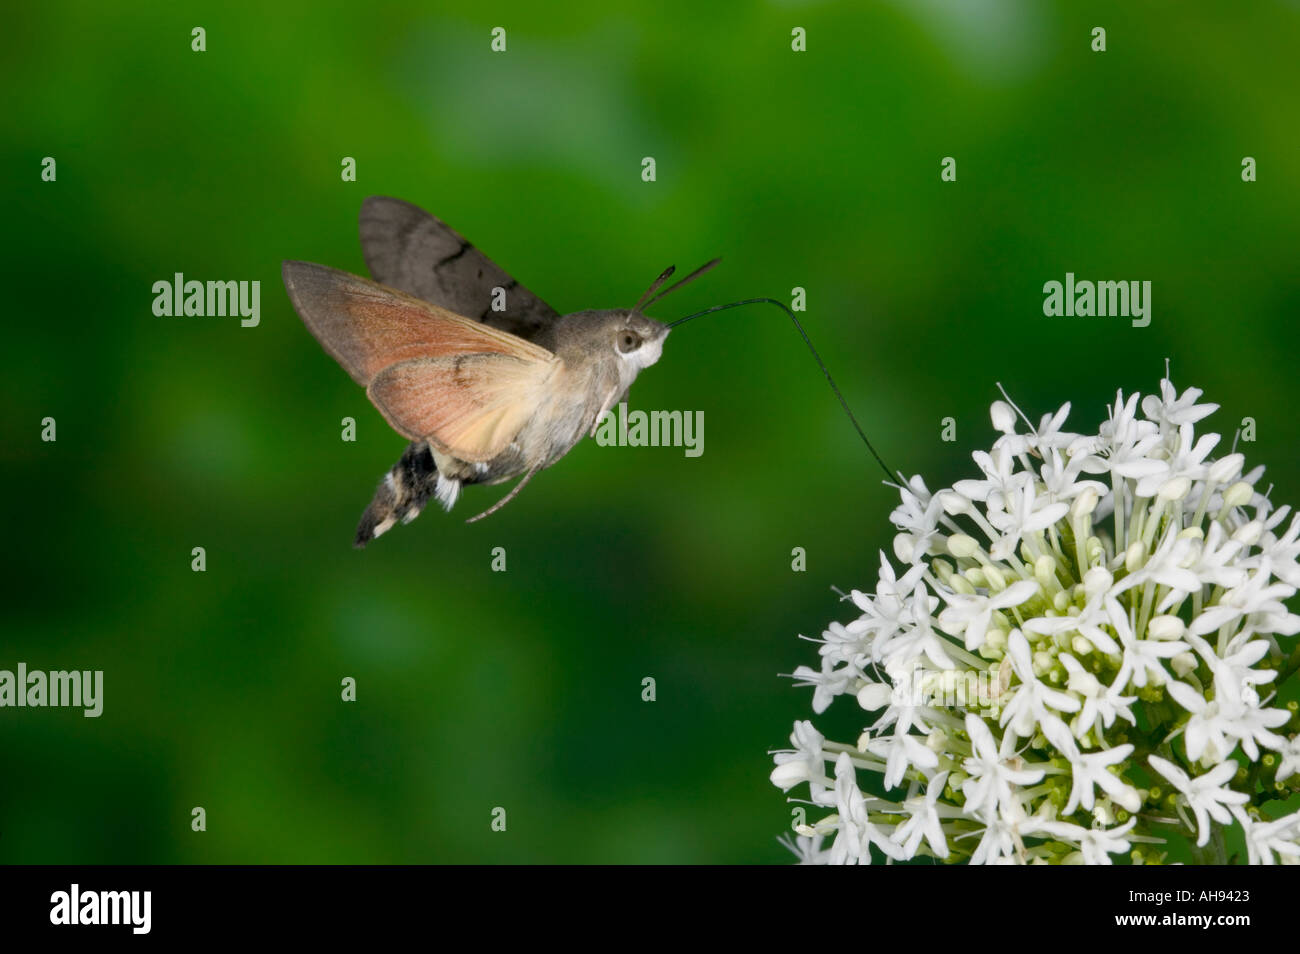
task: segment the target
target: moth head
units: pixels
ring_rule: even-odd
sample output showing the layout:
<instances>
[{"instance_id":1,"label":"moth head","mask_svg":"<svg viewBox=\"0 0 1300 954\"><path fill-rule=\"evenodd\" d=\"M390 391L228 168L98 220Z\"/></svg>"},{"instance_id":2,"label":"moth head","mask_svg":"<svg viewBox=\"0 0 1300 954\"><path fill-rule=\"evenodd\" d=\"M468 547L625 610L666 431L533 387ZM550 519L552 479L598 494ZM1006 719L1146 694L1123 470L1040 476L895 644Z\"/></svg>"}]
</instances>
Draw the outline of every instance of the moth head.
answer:
<instances>
[{"instance_id":1,"label":"moth head","mask_svg":"<svg viewBox=\"0 0 1300 954\"><path fill-rule=\"evenodd\" d=\"M667 325L628 309L576 312L561 319L560 338L561 357L578 358L590 361L615 361L623 376L634 376L638 371L655 363L661 357L663 342L669 330Z\"/></svg>"},{"instance_id":2,"label":"moth head","mask_svg":"<svg viewBox=\"0 0 1300 954\"><path fill-rule=\"evenodd\" d=\"M714 267L720 260L714 259L668 288L662 288L675 271L675 267L671 266L661 272L631 310L607 313L611 316L615 339L615 352L619 357L625 377L629 372L634 376L636 372L657 362L662 352L662 345L671 327L644 316L645 309L664 296L694 280Z\"/></svg>"},{"instance_id":3,"label":"moth head","mask_svg":"<svg viewBox=\"0 0 1300 954\"><path fill-rule=\"evenodd\" d=\"M647 317L644 312L650 305L713 268L720 261L715 258L668 288L661 288L676 270L671 266L660 273L633 308L580 312L561 317L554 331L554 339L538 340L544 346L552 347L568 362L601 362L614 360L625 387L643 369L657 362L670 326Z\"/></svg>"},{"instance_id":4,"label":"moth head","mask_svg":"<svg viewBox=\"0 0 1300 954\"><path fill-rule=\"evenodd\" d=\"M613 347L620 360L636 371L653 365L661 356L663 344L669 330L666 325L634 311L625 312L621 320L613 323Z\"/></svg>"}]
</instances>

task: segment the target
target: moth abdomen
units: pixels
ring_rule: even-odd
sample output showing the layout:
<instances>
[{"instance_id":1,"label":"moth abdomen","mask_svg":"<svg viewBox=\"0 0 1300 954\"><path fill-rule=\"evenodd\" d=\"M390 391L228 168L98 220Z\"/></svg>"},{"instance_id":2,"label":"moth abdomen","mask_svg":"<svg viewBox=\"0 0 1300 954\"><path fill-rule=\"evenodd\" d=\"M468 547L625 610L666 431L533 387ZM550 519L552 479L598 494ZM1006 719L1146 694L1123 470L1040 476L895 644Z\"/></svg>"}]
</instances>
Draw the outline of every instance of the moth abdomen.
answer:
<instances>
[{"instance_id":1,"label":"moth abdomen","mask_svg":"<svg viewBox=\"0 0 1300 954\"><path fill-rule=\"evenodd\" d=\"M354 542L355 548L363 548L373 539L381 535L398 522L407 523L416 518L433 495L438 494L445 502L446 490L439 487L439 473L428 444L424 442L412 442L396 463L384 477L360 520Z\"/></svg>"}]
</instances>

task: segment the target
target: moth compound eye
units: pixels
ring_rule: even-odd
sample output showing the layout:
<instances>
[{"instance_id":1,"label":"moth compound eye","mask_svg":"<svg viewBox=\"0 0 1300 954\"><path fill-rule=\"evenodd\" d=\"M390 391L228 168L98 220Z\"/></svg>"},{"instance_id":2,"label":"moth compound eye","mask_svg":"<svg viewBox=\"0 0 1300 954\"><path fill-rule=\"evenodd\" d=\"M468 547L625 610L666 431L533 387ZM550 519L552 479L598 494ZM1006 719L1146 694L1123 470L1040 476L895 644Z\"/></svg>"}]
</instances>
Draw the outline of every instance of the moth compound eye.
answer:
<instances>
[{"instance_id":1,"label":"moth compound eye","mask_svg":"<svg viewBox=\"0 0 1300 954\"><path fill-rule=\"evenodd\" d=\"M619 351L624 354L629 353L639 348L642 343L641 337L635 333L629 330L624 330L618 333L617 342L617 346Z\"/></svg>"}]
</instances>

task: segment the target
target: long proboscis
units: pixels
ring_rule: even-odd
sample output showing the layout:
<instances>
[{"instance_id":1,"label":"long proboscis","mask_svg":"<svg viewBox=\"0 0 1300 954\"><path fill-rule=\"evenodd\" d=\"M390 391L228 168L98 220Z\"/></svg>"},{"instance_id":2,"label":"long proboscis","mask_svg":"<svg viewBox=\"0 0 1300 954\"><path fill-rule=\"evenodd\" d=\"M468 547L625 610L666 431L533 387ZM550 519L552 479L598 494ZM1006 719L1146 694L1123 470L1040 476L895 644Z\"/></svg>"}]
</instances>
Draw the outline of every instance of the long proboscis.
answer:
<instances>
[{"instance_id":1,"label":"long proboscis","mask_svg":"<svg viewBox=\"0 0 1300 954\"><path fill-rule=\"evenodd\" d=\"M712 307L676 320L667 325L670 329L696 318L713 313L751 304L768 303L775 305L783 310L795 326L820 368L844 411L867 448L891 483L899 479L890 469L871 443L806 332L790 308L781 301L770 298L753 298ZM692 275L677 284L682 284L696 276ZM699 271L707 270L715 261Z\"/></svg>"}]
</instances>

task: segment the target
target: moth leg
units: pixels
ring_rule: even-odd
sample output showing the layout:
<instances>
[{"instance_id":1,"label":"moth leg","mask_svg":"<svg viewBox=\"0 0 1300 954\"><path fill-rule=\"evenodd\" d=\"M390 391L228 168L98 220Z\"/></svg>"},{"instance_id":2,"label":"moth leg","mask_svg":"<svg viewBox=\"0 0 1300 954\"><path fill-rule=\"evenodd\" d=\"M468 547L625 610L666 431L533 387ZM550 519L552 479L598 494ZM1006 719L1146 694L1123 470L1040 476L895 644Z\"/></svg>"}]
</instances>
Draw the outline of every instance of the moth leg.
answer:
<instances>
[{"instance_id":1,"label":"moth leg","mask_svg":"<svg viewBox=\"0 0 1300 954\"><path fill-rule=\"evenodd\" d=\"M428 444L423 442L414 442L408 446L399 460L385 476L360 520L354 542L355 548L363 548L373 539L383 534L398 522L408 523L417 517L432 495L438 494L441 498L446 491L439 485L445 483L438 471Z\"/></svg>"},{"instance_id":2,"label":"moth leg","mask_svg":"<svg viewBox=\"0 0 1300 954\"><path fill-rule=\"evenodd\" d=\"M517 484L513 487L509 493L490 508L475 516L466 520L466 523L472 523L480 520L500 510L518 494L540 468L538 465L529 470Z\"/></svg>"}]
</instances>

